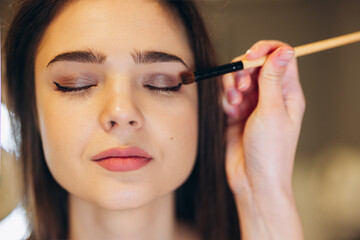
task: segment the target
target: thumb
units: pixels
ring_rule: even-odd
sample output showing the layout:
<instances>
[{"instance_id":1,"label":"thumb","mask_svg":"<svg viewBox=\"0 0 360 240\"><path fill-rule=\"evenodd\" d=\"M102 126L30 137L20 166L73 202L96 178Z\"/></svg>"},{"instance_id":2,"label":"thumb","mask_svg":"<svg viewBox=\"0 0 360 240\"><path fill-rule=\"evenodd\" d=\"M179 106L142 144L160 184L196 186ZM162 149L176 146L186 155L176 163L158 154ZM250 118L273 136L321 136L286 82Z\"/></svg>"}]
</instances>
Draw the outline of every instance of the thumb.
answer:
<instances>
[{"instance_id":1,"label":"thumb","mask_svg":"<svg viewBox=\"0 0 360 240\"><path fill-rule=\"evenodd\" d=\"M282 86L283 77L285 72L286 72L287 66L290 61L294 56L295 52L291 47L286 46L279 48L270 55L262 68L259 75L259 106L274 106L283 105Z\"/></svg>"}]
</instances>

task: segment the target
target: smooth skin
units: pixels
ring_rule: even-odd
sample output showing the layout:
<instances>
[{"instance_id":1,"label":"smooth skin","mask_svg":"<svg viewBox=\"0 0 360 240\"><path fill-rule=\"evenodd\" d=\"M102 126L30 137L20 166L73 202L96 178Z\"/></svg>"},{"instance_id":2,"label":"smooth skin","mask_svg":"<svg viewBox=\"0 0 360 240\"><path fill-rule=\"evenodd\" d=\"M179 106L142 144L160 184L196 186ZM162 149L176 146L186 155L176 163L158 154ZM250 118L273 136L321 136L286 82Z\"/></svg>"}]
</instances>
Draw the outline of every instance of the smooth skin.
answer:
<instances>
[{"instance_id":1,"label":"smooth skin","mask_svg":"<svg viewBox=\"0 0 360 240\"><path fill-rule=\"evenodd\" d=\"M226 94L224 98L224 109L228 116L226 164L227 179L235 198L241 225L243 239L303 239L302 226L298 215L291 184L292 173L297 143L299 136L305 105L305 101L299 80L296 60L294 56L294 49L279 41L260 41L251 47L247 54L233 60L245 57L250 60L270 54L265 63L260 69L252 69L224 76L223 85Z\"/></svg>"},{"instance_id":2,"label":"smooth skin","mask_svg":"<svg viewBox=\"0 0 360 240\"><path fill-rule=\"evenodd\" d=\"M35 71L36 99L40 130L46 161L52 174L62 187L69 192L70 239L198 239L196 233L176 221L174 213L174 191L184 182L191 172L195 161L197 142L197 96L196 85L183 86L178 93L155 92L145 87L147 74L155 72L179 73L187 69L179 62L136 65L131 55L136 50L155 50L177 55L190 67L194 66L192 54L182 25L160 5L153 1L127 1L107 0L103 1L73 1L51 23L42 40L36 56ZM274 51L257 75L258 70L226 75L224 79L224 91L230 98L224 101L224 110L229 116L226 162L227 179L235 197L244 239L302 239L302 233L291 188L291 177L295 151L305 104L298 78L296 62L291 55L287 61L277 62L279 52L289 52L291 48L280 42L267 41L257 43L246 57L253 60ZM143 168L133 172L117 173L109 172L90 160L92 156L110 148L129 146L140 147L154 157L153 161ZM64 52L91 49L107 56L103 64L71 62L57 62L47 66L55 56ZM59 92L53 82L70 87L81 87L90 83L95 85L86 91L71 93ZM257 104L257 82L259 82L259 100Z\"/></svg>"},{"instance_id":3,"label":"smooth skin","mask_svg":"<svg viewBox=\"0 0 360 240\"><path fill-rule=\"evenodd\" d=\"M70 2L50 24L42 39L36 56L35 71L36 99L40 130L46 162L54 178L69 194L69 219L70 239L122 239L126 240L145 239L153 240L190 239L188 232L175 218L174 192L189 176L195 163L197 144L197 85L182 86L178 92L152 90L148 85L158 88L173 87L180 83L179 73L187 70L186 66L180 62L137 63L132 56L137 52L156 51L175 55L181 58L189 68L193 66L193 58L183 26L158 1L112 0L97 1L82 0ZM111 148L125 148L131 146L141 148L154 158L144 167L135 171L123 172L112 172L104 169L91 159L96 155ZM55 57L66 52L79 51L88 51L89 48L94 53L106 56L102 63L88 63L72 61L59 61L49 64ZM60 92L54 82L62 86L74 88L91 87L74 92ZM163 79L164 74L171 76Z\"/></svg>"}]
</instances>

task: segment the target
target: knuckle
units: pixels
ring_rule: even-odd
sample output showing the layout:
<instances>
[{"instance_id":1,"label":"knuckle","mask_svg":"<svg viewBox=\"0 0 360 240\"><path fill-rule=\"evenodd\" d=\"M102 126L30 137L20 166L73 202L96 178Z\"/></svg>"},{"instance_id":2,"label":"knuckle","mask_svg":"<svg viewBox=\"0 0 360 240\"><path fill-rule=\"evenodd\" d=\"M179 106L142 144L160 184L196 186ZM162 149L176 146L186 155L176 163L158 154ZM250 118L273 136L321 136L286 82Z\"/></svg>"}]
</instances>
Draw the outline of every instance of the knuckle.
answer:
<instances>
[{"instance_id":1,"label":"knuckle","mask_svg":"<svg viewBox=\"0 0 360 240\"><path fill-rule=\"evenodd\" d=\"M290 46L288 44L282 41L277 40L273 40L273 42L275 45L284 46Z\"/></svg>"},{"instance_id":2,"label":"knuckle","mask_svg":"<svg viewBox=\"0 0 360 240\"><path fill-rule=\"evenodd\" d=\"M256 49L263 48L263 47L268 45L269 40L261 40L257 42L250 48L252 49Z\"/></svg>"},{"instance_id":3,"label":"knuckle","mask_svg":"<svg viewBox=\"0 0 360 240\"><path fill-rule=\"evenodd\" d=\"M232 59L231 62L236 62L244 59L245 58L245 54L238 56Z\"/></svg>"},{"instance_id":4,"label":"knuckle","mask_svg":"<svg viewBox=\"0 0 360 240\"><path fill-rule=\"evenodd\" d=\"M263 79L264 81L277 85L281 85L281 83L282 73L280 72L269 72L265 74L264 73Z\"/></svg>"},{"instance_id":5,"label":"knuckle","mask_svg":"<svg viewBox=\"0 0 360 240\"><path fill-rule=\"evenodd\" d=\"M260 45L265 45L269 43L269 41L272 41L270 40L261 40L259 41L255 44Z\"/></svg>"},{"instance_id":6,"label":"knuckle","mask_svg":"<svg viewBox=\"0 0 360 240\"><path fill-rule=\"evenodd\" d=\"M256 47L261 48L268 48L274 50L278 48L293 48L289 44L281 41L275 40L262 40L256 43Z\"/></svg>"}]
</instances>

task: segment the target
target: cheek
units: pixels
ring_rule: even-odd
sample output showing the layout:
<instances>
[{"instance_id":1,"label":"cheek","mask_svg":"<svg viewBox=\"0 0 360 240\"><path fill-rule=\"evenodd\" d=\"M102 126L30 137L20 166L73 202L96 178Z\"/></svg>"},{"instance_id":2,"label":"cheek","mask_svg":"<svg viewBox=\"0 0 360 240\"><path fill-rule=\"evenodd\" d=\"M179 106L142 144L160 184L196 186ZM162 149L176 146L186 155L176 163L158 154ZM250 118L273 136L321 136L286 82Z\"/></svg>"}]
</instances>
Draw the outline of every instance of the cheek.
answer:
<instances>
[{"instance_id":1,"label":"cheek","mask_svg":"<svg viewBox=\"0 0 360 240\"><path fill-rule=\"evenodd\" d=\"M45 157L48 167L56 179L63 178L61 174L64 173L79 173L81 168L81 155L84 150L91 131L91 124L84 124L89 118L89 112L81 110L86 108L79 109L70 107L63 98L59 98L58 94L53 92L45 91L39 87L36 91L36 98L40 132Z\"/></svg>"},{"instance_id":2,"label":"cheek","mask_svg":"<svg viewBox=\"0 0 360 240\"><path fill-rule=\"evenodd\" d=\"M188 97L175 102L162 101L156 108L152 107L152 109L157 109L157 111L152 110L153 117L150 123L152 127L151 130L151 135L155 136L160 150L161 164L163 170L162 177L168 180L168 184L176 184L177 186L183 182L189 175L194 165L197 152L198 132L198 112L196 87L194 85L193 88L190 92L191 97Z\"/></svg>"}]
</instances>

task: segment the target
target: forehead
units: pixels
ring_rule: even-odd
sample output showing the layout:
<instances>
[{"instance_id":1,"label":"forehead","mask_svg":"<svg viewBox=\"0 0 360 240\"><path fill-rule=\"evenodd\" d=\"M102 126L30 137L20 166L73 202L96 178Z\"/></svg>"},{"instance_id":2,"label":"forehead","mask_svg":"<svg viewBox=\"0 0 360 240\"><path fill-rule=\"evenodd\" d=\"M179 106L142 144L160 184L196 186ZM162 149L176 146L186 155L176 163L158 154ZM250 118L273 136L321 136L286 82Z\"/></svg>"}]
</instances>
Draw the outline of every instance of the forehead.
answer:
<instances>
[{"instance_id":1,"label":"forehead","mask_svg":"<svg viewBox=\"0 0 360 240\"><path fill-rule=\"evenodd\" d=\"M154 50L172 53L182 58L189 66L193 66L193 58L185 31L183 26L174 14L157 1L147 0L79 0L77 1L71 1L49 25L40 43L36 60L37 65L45 66L49 60L56 55L62 52L89 48L98 50L110 56L130 56L128 52L133 52L134 49L145 50Z\"/></svg>"}]
</instances>

